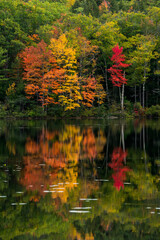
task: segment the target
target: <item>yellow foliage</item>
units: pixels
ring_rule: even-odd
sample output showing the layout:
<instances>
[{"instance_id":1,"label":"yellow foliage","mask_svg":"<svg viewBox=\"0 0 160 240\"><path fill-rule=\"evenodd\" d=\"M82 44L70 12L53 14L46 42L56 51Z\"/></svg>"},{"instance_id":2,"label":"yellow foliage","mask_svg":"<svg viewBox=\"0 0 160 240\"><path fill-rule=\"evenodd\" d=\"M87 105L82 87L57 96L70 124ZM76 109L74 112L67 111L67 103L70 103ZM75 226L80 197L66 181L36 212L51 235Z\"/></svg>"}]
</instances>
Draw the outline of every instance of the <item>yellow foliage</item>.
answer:
<instances>
[{"instance_id":1,"label":"yellow foliage","mask_svg":"<svg viewBox=\"0 0 160 240\"><path fill-rule=\"evenodd\" d=\"M79 102L82 98L80 93L80 89L78 80L78 76L76 72L77 65L76 67L77 62L76 57L76 53L74 49L68 45L68 41L65 34L63 34L58 38L60 39L54 39L56 38L51 39L51 43L49 47L51 50L56 60L58 65L65 70L65 80L61 83L59 91L59 103L63 106L65 111L74 109L80 106Z\"/></svg>"},{"instance_id":2,"label":"yellow foliage","mask_svg":"<svg viewBox=\"0 0 160 240\"><path fill-rule=\"evenodd\" d=\"M15 143L12 143L8 141L7 140L6 145L10 153L12 153L14 156L16 153L16 148Z\"/></svg>"},{"instance_id":3,"label":"yellow foliage","mask_svg":"<svg viewBox=\"0 0 160 240\"><path fill-rule=\"evenodd\" d=\"M76 63L77 63L75 50L72 48L68 46L68 41L65 34L63 34L58 38L60 39L54 39L56 38L51 39L51 43L49 47L51 50L59 66L64 68L67 72L68 73L70 73L70 70L76 69Z\"/></svg>"},{"instance_id":4,"label":"yellow foliage","mask_svg":"<svg viewBox=\"0 0 160 240\"><path fill-rule=\"evenodd\" d=\"M9 96L14 94L16 90L15 89L15 83L12 83L12 85L11 83L6 91L6 95Z\"/></svg>"},{"instance_id":5,"label":"yellow foliage","mask_svg":"<svg viewBox=\"0 0 160 240\"><path fill-rule=\"evenodd\" d=\"M106 96L106 92L105 92L103 87L101 83L101 81L103 81L102 77L100 76L98 77L97 77L96 92L96 96L98 100L97 103L100 105L104 103L104 100Z\"/></svg>"},{"instance_id":6,"label":"yellow foliage","mask_svg":"<svg viewBox=\"0 0 160 240\"><path fill-rule=\"evenodd\" d=\"M75 1L76 0L67 0L67 6L70 7L74 5Z\"/></svg>"}]
</instances>

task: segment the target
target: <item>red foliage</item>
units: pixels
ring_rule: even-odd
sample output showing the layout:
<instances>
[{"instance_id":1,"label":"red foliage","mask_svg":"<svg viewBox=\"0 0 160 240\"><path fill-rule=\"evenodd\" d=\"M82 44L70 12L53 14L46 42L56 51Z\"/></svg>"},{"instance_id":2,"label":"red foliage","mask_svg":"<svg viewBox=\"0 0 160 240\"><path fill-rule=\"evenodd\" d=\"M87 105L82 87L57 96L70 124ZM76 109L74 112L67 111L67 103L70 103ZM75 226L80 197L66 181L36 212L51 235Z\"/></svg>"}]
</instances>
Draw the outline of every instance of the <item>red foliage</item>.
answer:
<instances>
[{"instance_id":1,"label":"red foliage","mask_svg":"<svg viewBox=\"0 0 160 240\"><path fill-rule=\"evenodd\" d=\"M127 152L122 150L122 148L116 148L113 150L112 157L112 162L108 165L114 170L114 174L113 172L112 177L114 181L114 185L118 191L119 191L121 187L124 188L124 186L123 182L125 181L126 177L126 172L130 171L130 169L129 168L124 166L123 163L123 162L127 155Z\"/></svg>"},{"instance_id":2,"label":"red foliage","mask_svg":"<svg viewBox=\"0 0 160 240\"><path fill-rule=\"evenodd\" d=\"M118 43L117 46L116 45L113 49L112 48L113 54L111 58L111 59L113 62L113 66L108 69L108 70L111 74L111 80L114 86L116 86L120 87L124 84L127 84L127 80L124 76L123 71L123 69L128 67L131 64L126 64L124 63L125 59L125 55L123 53L122 55L123 49L124 48L119 48L119 47Z\"/></svg>"}]
</instances>

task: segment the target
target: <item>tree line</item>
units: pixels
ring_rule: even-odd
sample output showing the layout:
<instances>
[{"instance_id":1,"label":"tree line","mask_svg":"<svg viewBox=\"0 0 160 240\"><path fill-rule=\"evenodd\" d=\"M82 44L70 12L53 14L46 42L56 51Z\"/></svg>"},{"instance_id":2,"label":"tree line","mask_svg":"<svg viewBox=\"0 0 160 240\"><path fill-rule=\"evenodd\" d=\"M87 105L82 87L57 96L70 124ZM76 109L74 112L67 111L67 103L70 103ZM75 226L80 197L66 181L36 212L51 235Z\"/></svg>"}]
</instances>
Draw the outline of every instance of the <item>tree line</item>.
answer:
<instances>
[{"instance_id":1,"label":"tree line","mask_svg":"<svg viewBox=\"0 0 160 240\"><path fill-rule=\"evenodd\" d=\"M19 0L9 1L2 0L0 3L0 30L1 34L0 41L0 113L1 117L8 115L21 116L40 116L44 115L59 116L88 116L92 115L103 116L112 112L118 112L124 109L127 115L151 115L160 116L160 108L159 104L160 100L160 54L159 50L160 40L160 1L116 0L104 1L106 0L91 0L87 1L83 0L59 0L55 1L35 0ZM114 49L118 46L124 58L120 63L114 61ZM113 76L119 79L120 85L113 84ZM122 79L126 79L123 84ZM121 78L119 74L121 71Z\"/></svg>"}]
</instances>

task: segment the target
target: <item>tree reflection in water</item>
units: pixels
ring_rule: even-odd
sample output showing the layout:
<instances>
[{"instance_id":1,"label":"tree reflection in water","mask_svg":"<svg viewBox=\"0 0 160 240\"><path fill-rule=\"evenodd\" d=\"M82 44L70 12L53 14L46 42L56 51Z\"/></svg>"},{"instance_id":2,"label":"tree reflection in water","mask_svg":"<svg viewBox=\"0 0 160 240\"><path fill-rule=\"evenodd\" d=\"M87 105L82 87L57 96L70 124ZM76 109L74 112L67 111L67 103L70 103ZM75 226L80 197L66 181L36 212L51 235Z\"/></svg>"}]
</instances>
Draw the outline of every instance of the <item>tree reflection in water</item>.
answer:
<instances>
[{"instance_id":1,"label":"tree reflection in water","mask_svg":"<svg viewBox=\"0 0 160 240\"><path fill-rule=\"evenodd\" d=\"M159 174L160 158L159 143L160 131L158 122L138 120L140 122L131 122L111 121L105 125L97 123L95 124L67 124L59 123L59 125L46 122L32 121L20 123L4 123L0 122L0 142L1 148L0 159L1 163L0 180L1 181L0 188L0 239L55 239L59 240L92 239L98 240L115 239L159 239L160 235L160 210ZM70 210L79 211L85 211L88 213L71 213ZM124 187L125 181L131 184ZM25 202L25 206L20 204Z\"/></svg>"},{"instance_id":2,"label":"tree reflection in water","mask_svg":"<svg viewBox=\"0 0 160 240\"><path fill-rule=\"evenodd\" d=\"M124 160L126 159L127 155L127 151L124 152L121 147L118 148L114 148L111 159L111 163L109 163L109 166L113 169L114 173L113 172L112 177L114 181L114 185L118 191L122 188L120 187L124 188L124 182L126 178L126 173L131 170L128 167L124 166Z\"/></svg>"}]
</instances>

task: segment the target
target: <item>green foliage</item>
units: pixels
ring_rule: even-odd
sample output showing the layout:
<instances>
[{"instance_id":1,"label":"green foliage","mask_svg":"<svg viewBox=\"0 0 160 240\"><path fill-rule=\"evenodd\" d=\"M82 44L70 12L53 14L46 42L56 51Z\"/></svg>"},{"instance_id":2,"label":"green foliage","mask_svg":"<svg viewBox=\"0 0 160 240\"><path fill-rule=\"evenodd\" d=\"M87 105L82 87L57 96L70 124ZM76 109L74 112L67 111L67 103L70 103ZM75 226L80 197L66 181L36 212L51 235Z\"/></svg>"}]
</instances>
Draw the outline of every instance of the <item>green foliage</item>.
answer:
<instances>
[{"instance_id":1,"label":"green foliage","mask_svg":"<svg viewBox=\"0 0 160 240\"><path fill-rule=\"evenodd\" d=\"M138 102L134 104L134 116L137 117L144 117L145 115L145 109L142 109L144 108L140 105L142 104Z\"/></svg>"},{"instance_id":2,"label":"green foliage","mask_svg":"<svg viewBox=\"0 0 160 240\"><path fill-rule=\"evenodd\" d=\"M147 108L145 113L147 117L151 117L156 118L160 117L160 105L157 105L153 106L149 107L151 108Z\"/></svg>"},{"instance_id":3,"label":"green foliage","mask_svg":"<svg viewBox=\"0 0 160 240\"><path fill-rule=\"evenodd\" d=\"M84 14L88 16L90 13L93 16L98 17L99 13L98 5L97 4L95 0L87 0L89 1L81 0L76 0L73 6L72 7L72 11L76 13L80 13Z\"/></svg>"},{"instance_id":4,"label":"green foliage","mask_svg":"<svg viewBox=\"0 0 160 240\"><path fill-rule=\"evenodd\" d=\"M107 71L111 65L111 60L112 48L118 44L123 47L124 53L130 66L126 71L126 79L128 79L128 84L125 88L126 106L126 114L132 115L132 106L134 101L138 101L142 103L142 86L146 85L144 91L148 90L148 102L146 111L148 116L152 115L159 116L157 107L149 109L151 105L155 105L159 103L159 95L160 89L159 78L160 66L159 62L160 50L160 1L154 0L111 0L107 1L99 0L28 0L0 0L0 100L4 105L3 107L8 114L22 114L30 110L29 116L39 115L32 107L35 103L34 98L32 104L26 97L22 81L23 75L23 70L18 59L19 53L27 47L34 46L43 39L46 43L48 48L51 38L59 39L60 35L65 34L68 39L67 47L72 47L76 52L76 62L77 76L86 78L91 77L97 79L99 76L103 85L103 90L107 92L107 96L105 100L105 106L110 107L109 115L112 111L110 106L112 102L116 102L119 93L113 90L109 80L110 75ZM84 114L84 116L97 116L97 112L100 111L100 115L106 116L105 109L101 110L103 107L98 108L95 100L92 110L85 109L81 106L79 112ZM64 113L61 107L57 106L56 107L50 106L47 110L49 116L72 116L71 112ZM15 84L15 93L9 94L9 89L12 84ZM113 112L118 115L119 109L113 105ZM139 115L144 115L144 110L140 110ZM64 93L61 97L64 103ZM77 100L76 105L80 105ZM71 89L71 80L69 83Z\"/></svg>"},{"instance_id":5,"label":"green foliage","mask_svg":"<svg viewBox=\"0 0 160 240\"><path fill-rule=\"evenodd\" d=\"M120 111L121 109L120 104L119 104L114 101L113 101L109 107L109 113L115 113Z\"/></svg>"},{"instance_id":6,"label":"green foliage","mask_svg":"<svg viewBox=\"0 0 160 240\"><path fill-rule=\"evenodd\" d=\"M39 118L43 117L42 118L46 116L46 112L44 112L42 107L40 106L35 105L35 107L33 104L32 108L34 109L30 109L26 112L26 116L31 117L41 117Z\"/></svg>"}]
</instances>

